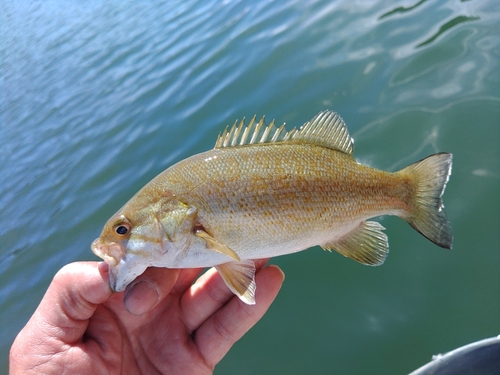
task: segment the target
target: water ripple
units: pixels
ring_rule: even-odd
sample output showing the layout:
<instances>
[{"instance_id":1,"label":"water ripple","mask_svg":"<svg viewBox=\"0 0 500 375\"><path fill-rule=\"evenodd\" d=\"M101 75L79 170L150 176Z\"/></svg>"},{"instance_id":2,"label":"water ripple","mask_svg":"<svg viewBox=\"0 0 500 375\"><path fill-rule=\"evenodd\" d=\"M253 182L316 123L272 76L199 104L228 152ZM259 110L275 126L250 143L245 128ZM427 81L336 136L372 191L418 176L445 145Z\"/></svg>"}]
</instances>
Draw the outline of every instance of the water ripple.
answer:
<instances>
[{"instance_id":1,"label":"water ripple","mask_svg":"<svg viewBox=\"0 0 500 375\"><path fill-rule=\"evenodd\" d=\"M481 19L478 17L470 17L461 15L456 17L442 25L436 33L428 39L417 45L417 48L425 45L431 43L448 30L452 28L461 23L473 21Z\"/></svg>"}]
</instances>

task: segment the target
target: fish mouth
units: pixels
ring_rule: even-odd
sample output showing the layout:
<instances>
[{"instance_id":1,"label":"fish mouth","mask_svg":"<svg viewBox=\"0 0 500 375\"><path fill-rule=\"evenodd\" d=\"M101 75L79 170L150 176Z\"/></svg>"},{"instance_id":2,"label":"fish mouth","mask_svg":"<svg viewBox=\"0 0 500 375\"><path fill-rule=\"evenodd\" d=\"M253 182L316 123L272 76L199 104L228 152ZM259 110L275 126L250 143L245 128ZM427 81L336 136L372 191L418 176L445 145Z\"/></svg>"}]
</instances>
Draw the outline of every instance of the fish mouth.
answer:
<instances>
[{"instance_id":1,"label":"fish mouth","mask_svg":"<svg viewBox=\"0 0 500 375\"><path fill-rule=\"evenodd\" d=\"M91 249L93 253L104 260L109 265L109 284L111 289L115 292L123 292L129 284L138 276L144 272L147 266L138 261L134 256L125 256L120 244L114 242L108 243L103 243L100 238L98 238L92 242Z\"/></svg>"},{"instance_id":2,"label":"fish mouth","mask_svg":"<svg viewBox=\"0 0 500 375\"><path fill-rule=\"evenodd\" d=\"M115 267L119 263L122 258L123 252L120 245L114 242L108 243L103 243L100 238L98 238L92 242L91 247L92 252L96 255L101 258L111 267Z\"/></svg>"},{"instance_id":3,"label":"fish mouth","mask_svg":"<svg viewBox=\"0 0 500 375\"><path fill-rule=\"evenodd\" d=\"M147 269L147 265L139 264L130 259L121 259L117 265L109 268L109 284L111 289L115 292L123 292L127 287L130 284L140 275Z\"/></svg>"}]
</instances>

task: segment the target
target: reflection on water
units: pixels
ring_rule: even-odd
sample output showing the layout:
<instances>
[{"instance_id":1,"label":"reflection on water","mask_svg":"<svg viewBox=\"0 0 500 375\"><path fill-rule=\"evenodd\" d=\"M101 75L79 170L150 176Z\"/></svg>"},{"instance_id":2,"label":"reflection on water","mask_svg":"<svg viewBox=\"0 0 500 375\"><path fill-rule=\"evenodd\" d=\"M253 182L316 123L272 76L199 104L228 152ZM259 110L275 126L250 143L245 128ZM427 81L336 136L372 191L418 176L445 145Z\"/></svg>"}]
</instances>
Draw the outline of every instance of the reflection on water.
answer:
<instances>
[{"instance_id":1,"label":"reflection on water","mask_svg":"<svg viewBox=\"0 0 500 375\"><path fill-rule=\"evenodd\" d=\"M438 37L449 29L461 23L470 21L479 20L479 17L458 16L447 22L443 25L440 28L437 33L425 41L417 45L417 47L420 47L430 43L437 39Z\"/></svg>"},{"instance_id":2,"label":"reflection on water","mask_svg":"<svg viewBox=\"0 0 500 375\"><path fill-rule=\"evenodd\" d=\"M426 2L428 0L420 0L412 6L406 7L401 6L394 9L380 16L379 19L382 19L396 13L404 13L412 10L416 8Z\"/></svg>"},{"instance_id":3,"label":"reflection on water","mask_svg":"<svg viewBox=\"0 0 500 375\"><path fill-rule=\"evenodd\" d=\"M438 70L444 66L451 64L462 57L467 47L469 39L474 32L473 30L464 30L450 37L451 43L444 46L440 45L434 45L430 46L418 54L414 55L410 58L395 72L391 78L391 85L398 85L407 84L414 80L419 79L423 76ZM462 63L467 64L479 65L475 61L478 59L471 55L467 60L463 59ZM449 80L456 81L457 71L450 72ZM473 81L467 80L471 83L475 83Z\"/></svg>"},{"instance_id":4,"label":"reflection on water","mask_svg":"<svg viewBox=\"0 0 500 375\"><path fill-rule=\"evenodd\" d=\"M183 2L92 3L85 7L66 2L64 8L44 1L4 3L0 23L1 99L0 228L0 320L9 324L2 328L0 373L6 373L6 357L12 339L32 313L55 272L68 261L96 259L88 248L105 221L147 181L176 161L213 147L217 134L237 118L265 115L290 127L299 126L321 110L329 108L341 113L355 141L355 157L362 163L393 171L437 151L454 153L453 172L443 200L455 233L454 251L438 250L401 221L383 218L392 251L383 267L370 268L317 249L275 259L287 275L281 294L267 315L229 354L217 368L219 374L283 373L396 374L411 372L433 355L481 338L497 334L500 287L498 277L499 177L500 59L499 6L496 0L461 2L456 0L407 2L342 0L254 2L192 0Z\"/></svg>"}]
</instances>

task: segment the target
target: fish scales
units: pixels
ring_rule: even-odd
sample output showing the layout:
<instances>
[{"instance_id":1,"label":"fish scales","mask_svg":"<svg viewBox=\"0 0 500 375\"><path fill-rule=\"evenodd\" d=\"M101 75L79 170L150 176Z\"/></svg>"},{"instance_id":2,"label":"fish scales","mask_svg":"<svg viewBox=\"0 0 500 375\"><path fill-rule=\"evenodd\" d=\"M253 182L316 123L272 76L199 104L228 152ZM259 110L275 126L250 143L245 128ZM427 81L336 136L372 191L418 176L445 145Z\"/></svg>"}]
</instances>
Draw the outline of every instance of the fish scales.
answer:
<instances>
[{"instance_id":1,"label":"fish scales","mask_svg":"<svg viewBox=\"0 0 500 375\"><path fill-rule=\"evenodd\" d=\"M374 216L399 213L408 209L408 197L411 193L411 186L403 176L377 170L358 164L349 156L337 151L312 145L292 144L267 144L213 150L197 155L177 164L175 168L167 170L152 183L151 190L142 192L153 196L166 187L190 204L198 208L198 217L208 232L228 245L243 258L270 257L301 250L305 247L318 245L318 238L326 242L334 239L348 228L356 227L362 221Z\"/></svg>"},{"instance_id":2,"label":"fish scales","mask_svg":"<svg viewBox=\"0 0 500 375\"><path fill-rule=\"evenodd\" d=\"M397 172L386 172L357 163L353 157L353 144L343 120L335 112L323 111L301 127L286 132L283 126L275 128L273 122L267 127L263 119L258 122L253 118L248 127L244 128L244 120L223 132L218 138L214 149L183 160L164 171L145 186L108 220L99 238L92 243L93 252L104 259L110 266L110 284L113 290L121 291L149 266L182 268L215 266L230 290L246 303L255 303L254 259L290 254L317 245L327 250L334 250L363 264L378 265L383 263L388 253L388 241L381 225L368 219L382 215L395 215L407 221L411 226L437 245L450 249L452 245L451 228L444 212L441 198L451 173L452 155L445 153L432 155Z\"/></svg>"}]
</instances>

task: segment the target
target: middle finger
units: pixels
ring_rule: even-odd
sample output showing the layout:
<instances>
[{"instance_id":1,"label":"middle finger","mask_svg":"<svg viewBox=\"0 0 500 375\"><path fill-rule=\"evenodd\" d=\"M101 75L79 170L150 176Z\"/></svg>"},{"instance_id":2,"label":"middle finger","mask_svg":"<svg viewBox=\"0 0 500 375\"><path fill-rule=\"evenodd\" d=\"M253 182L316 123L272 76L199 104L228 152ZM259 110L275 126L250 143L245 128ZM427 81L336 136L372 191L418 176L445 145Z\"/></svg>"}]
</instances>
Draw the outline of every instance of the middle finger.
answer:
<instances>
[{"instance_id":1,"label":"middle finger","mask_svg":"<svg viewBox=\"0 0 500 375\"><path fill-rule=\"evenodd\" d=\"M211 268L196 281L184 294L181 299L181 307L183 314L183 320L189 330L194 331L208 318L215 312L228 302L234 295L225 284L215 268ZM255 260L256 272L265 265L268 259Z\"/></svg>"}]
</instances>

